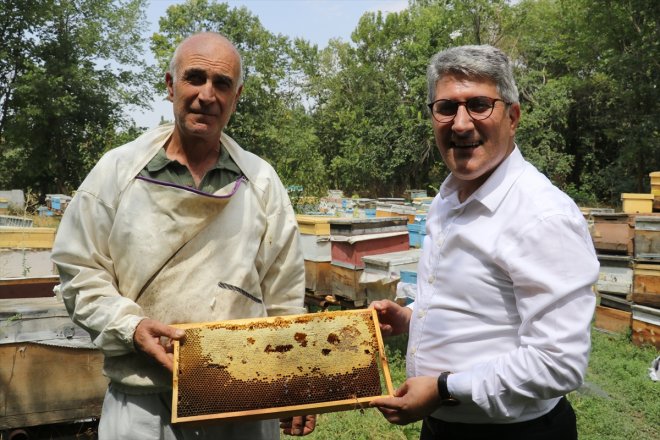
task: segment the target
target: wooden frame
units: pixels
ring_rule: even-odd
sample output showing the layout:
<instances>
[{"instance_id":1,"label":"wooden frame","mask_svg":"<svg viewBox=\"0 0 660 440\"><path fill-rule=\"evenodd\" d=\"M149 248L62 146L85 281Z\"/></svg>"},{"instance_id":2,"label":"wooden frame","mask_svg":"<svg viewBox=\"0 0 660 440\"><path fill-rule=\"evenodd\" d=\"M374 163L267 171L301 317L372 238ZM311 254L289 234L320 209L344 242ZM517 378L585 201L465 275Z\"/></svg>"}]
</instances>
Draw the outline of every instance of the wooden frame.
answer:
<instances>
[{"instance_id":1,"label":"wooden frame","mask_svg":"<svg viewBox=\"0 0 660 440\"><path fill-rule=\"evenodd\" d=\"M614 333L625 333L630 330L631 327L632 313L609 307L597 305L595 312L595 319L594 326L598 329Z\"/></svg>"},{"instance_id":2,"label":"wooden frame","mask_svg":"<svg viewBox=\"0 0 660 440\"><path fill-rule=\"evenodd\" d=\"M660 308L660 263L651 264L638 263L634 265L634 274L632 292L632 301L637 304L656 308Z\"/></svg>"},{"instance_id":3,"label":"wooden frame","mask_svg":"<svg viewBox=\"0 0 660 440\"><path fill-rule=\"evenodd\" d=\"M27 342L0 345L0 357L3 361L0 365L0 388L2 392L0 403L0 430L74 421L94 417L99 417L104 396L108 386L108 381L102 374L103 355L99 350L93 349L60 347Z\"/></svg>"},{"instance_id":4,"label":"wooden frame","mask_svg":"<svg viewBox=\"0 0 660 440\"><path fill-rule=\"evenodd\" d=\"M276 317L256 318L210 323L175 325L186 330L186 340L181 344L174 342L174 362L172 412L172 423L206 422L213 421L270 419L300 415L365 408L374 398L393 395L393 388L376 311L372 309L363 309ZM350 386L368 376L372 386L359 391L371 392L377 387L379 395L360 395ZM256 400L270 402L290 392L280 400L288 404L263 405ZM323 392L341 397L336 400L324 398ZM197 406L199 402L205 402L199 405L212 412L202 414ZM230 398L213 398L218 390ZM234 408L226 411L217 411L222 406ZM288 401L306 400L301 404L292 404ZM228 349L224 352L217 348L223 344ZM384 385L388 394L381 394Z\"/></svg>"},{"instance_id":5,"label":"wooden frame","mask_svg":"<svg viewBox=\"0 0 660 440\"><path fill-rule=\"evenodd\" d=\"M51 276L12 278L0 278L0 299L55 297L53 290L56 285L60 283L59 275L53 275Z\"/></svg>"},{"instance_id":6,"label":"wooden frame","mask_svg":"<svg viewBox=\"0 0 660 440\"><path fill-rule=\"evenodd\" d=\"M622 213L592 213L593 223L591 234L595 249L600 253L619 253L632 256L634 244L634 222L635 216Z\"/></svg>"}]
</instances>

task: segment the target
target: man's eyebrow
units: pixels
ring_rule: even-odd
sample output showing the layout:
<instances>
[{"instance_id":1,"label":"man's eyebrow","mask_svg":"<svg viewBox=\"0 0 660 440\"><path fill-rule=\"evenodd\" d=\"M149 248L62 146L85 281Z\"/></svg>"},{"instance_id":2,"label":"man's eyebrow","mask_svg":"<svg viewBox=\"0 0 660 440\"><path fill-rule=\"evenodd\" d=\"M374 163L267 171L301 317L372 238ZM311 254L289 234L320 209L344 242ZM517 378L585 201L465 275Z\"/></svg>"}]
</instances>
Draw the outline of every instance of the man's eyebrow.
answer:
<instances>
[{"instance_id":1,"label":"man's eyebrow","mask_svg":"<svg viewBox=\"0 0 660 440\"><path fill-rule=\"evenodd\" d=\"M214 74L212 78L213 82L222 84L230 87L234 85L234 81L232 77L227 75L221 74Z\"/></svg>"},{"instance_id":2,"label":"man's eyebrow","mask_svg":"<svg viewBox=\"0 0 660 440\"><path fill-rule=\"evenodd\" d=\"M224 85L233 86L234 82L233 78L230 76L222 74L214 74L212 77L213 82L218 82ZM207 77L207 71L203 69L197 68L189 68L184 71L184 77L194 76L197 75Z\"/></svg>"},{"instance_id":3,"label":"man's eyebrow","mask_svg":"<svg viewBox=\"0 0 660 440\"><path fill-rule=\"evenodd\" d=\"M195 68L189 68L184 70L184 76L199 75L205 75L206 73L203 69Z\"/></svg>"}]
</instances>

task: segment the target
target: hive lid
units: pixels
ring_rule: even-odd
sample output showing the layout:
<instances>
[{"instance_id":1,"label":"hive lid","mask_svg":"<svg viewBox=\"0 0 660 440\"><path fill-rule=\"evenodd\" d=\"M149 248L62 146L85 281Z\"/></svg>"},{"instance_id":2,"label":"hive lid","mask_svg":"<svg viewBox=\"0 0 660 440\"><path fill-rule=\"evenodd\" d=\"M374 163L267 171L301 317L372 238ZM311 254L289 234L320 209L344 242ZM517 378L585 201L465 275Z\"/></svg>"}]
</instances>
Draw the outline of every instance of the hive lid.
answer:
<instances>
[{"instance_id":1,"label":"hive lid","mask_svg":"<svg viewBox=\"0 0 660 440\"><path fill-rule=\"evenodd\" d=\"M421 254L421 249L410 249L410 250L371 255L366 255L362 257L363 262L372 264L378 266L384 266L408 264L413 263L417 263Z\"/></svg>"},{"instance_id":2,"label":"hive lid","mask_svg":"<svg viewBox=\"0 0 660 440\"><path fill-rule=\"evenodd\" d=\"M633 318L634 319L641 321L660 326L660 309L650 307L637 304L631 305Z\"/></svg>"},{"instance_id":3,"label":"hive lid","mask_svg":"<svg viewBox=\"0 0 660 440\"><path fill-rule=\"evenodd\" d=\"M353 244L364 241L375 240L398 236L404 235L408 235L408 231L407 230L403 231L398 231L381 233L365 234L358 235L354 236L334 235L331 236L331 242L346 242L350 244Z\"/></svg>"},{"instance_id":4,"label":"hive lid","mask_svg":"<svg viewBox=\"0 0 660 440\"><path fill-rule=\"evenodd\" d=\"M87 332L72 322L61 300L55 297L46 298L22 298L0 299L0 321L2 325L0 329L0 344L25 343L33 343L65 347L91 349L95 348Z\"/></svg>"},{"instance_id":5,"label":"hive lid","mask_svg":"<svg viewBox=\"0 0 660 440\"><path fill-rule=\"evenodd\" d=\"M368 406L370 401L383 395L383 383L389 396L393 394L392 386L375 310L368 309L249 319L200 324L176 325L186 331L185 342L174 344L174 359L172 423L198 422L208 420L230 420L271 419L296 415L356 409Z\"/></svg>"},{"instance_id":6,"label":"hive lid","mask_svg":"<svg viewBox=\"0 0 660 440\"><path fill-rule=\"evenodd\" d=\"M646 200L652 200L654 199L654 195L649 193L622 193L621 195L621 199L623 200L627 199Z\"/></svg>"}]
</instances>

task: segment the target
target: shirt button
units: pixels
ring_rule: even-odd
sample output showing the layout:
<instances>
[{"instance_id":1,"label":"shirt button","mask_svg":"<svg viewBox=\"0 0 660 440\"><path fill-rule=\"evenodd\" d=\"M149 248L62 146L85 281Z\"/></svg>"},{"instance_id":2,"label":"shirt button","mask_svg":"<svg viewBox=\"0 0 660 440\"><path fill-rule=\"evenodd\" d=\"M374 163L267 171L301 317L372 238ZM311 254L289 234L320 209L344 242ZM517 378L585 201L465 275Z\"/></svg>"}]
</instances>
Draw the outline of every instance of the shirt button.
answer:
<instances>
[{"instance_id":1,"label":"shirt button","mask_svg":"<svg viewBox=\"0 0 660 440\"><path fill-rule=\"evenodd\" d=\"M419 317L422 318L425 316L425 312L424 310L420 310L418 314Z\"/></svg>"},{"instance_id":2,"label":"shirt button","mask_svg":"<svg viewBox=\"0 0 660 440\"><path fill-rule=\"evenodd\" d=\"M431 284L433 284L435 280L435 278L432 274L428 279L428 283Z\"/></svg>"},{"instance_id":3,"label":"shirt button","mask_svg":"<svg viewBox=\"0 0 660 440\"><path fill-rule=\"evenodd\" d=\"M441 247L444 241L442 238L440 238L436 240L436 245L439 247Z\"/></svg>"},{"instance_id":4,"label":"shirt button","mask_svg":"<svg viewBox=\"0 0 660 440\"><path fill-rule=\"evenodd\" d=\"M416 348L413 347L410 351L412 355L413 353L413 356L416 352Z\"/></svg>"}]
</instances>

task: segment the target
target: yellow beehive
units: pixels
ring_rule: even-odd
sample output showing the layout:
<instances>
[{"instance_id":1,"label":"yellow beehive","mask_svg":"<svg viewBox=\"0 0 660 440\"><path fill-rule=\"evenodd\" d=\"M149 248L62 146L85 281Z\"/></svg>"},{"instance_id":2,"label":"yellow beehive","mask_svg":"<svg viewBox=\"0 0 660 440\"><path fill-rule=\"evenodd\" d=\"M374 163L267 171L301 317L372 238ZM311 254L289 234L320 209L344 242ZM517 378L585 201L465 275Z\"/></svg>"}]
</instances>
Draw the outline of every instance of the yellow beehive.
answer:
<instances>
[{"instance_id":1,"label":"yellow beehive","mask_svg":"<svg viewBox=\"0 0 660 440\"><path fill-rule=\"evenodd\" d=\"M324 216L302 215L298 214L296 217L299 228L301 234L317 235L321 236L330 235L330 226L329 221L332 217L328 216Z\"/></svg>"},{"instance_id":2,"label":"yellow beehive","mask_svg":"<svg viewBox=\"0 0 660 440\"><path fill-rule=\"evenodd\" d=\"M25 249L48 249L52 248L55 236L56 229L44 227L0 227L0 248Z\"/></svg>"},{"instance_id":3,"label":"yellow beehive","mask_svg":"<svg viewBox=\"0 0 660 440\"><path fill-rule=\"evenodd\" d=\"M654 196L660 196L660 171L656 171L649 174L650 178L651 192Z\"/></svg>"},{"instance_id":4,"label":"yellow beehive","mask_svg":"<svg viewBox=\"0 0 660 440\"><path fill-rule=\"evenodd\" d=\"M263 419L361 408L383 393L381 379L385 384L388 395L392 395L392 387L375 310L351 310L280 317L257 318L201 324L177 325L187 332L183 343L175 342L172 413L172 423L189 422L216 419Z\"/></svg>"},{"instance_id":5,"label":"yellow beehive","mask_svg":"<svg viewBox=\"0 0 660 440\"><path fill-rule=\"evenodd\" d=\"M623 212L627 214L648 213L653 213L653 204L654 198L653 194L639 193L622 193L621 197L623 204Z\"/></svg>"}]
</instances>

